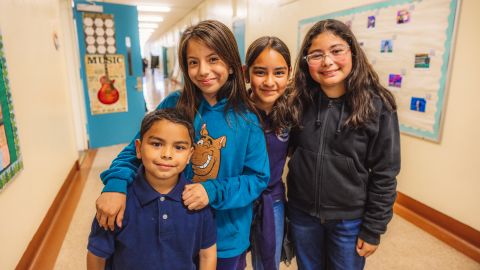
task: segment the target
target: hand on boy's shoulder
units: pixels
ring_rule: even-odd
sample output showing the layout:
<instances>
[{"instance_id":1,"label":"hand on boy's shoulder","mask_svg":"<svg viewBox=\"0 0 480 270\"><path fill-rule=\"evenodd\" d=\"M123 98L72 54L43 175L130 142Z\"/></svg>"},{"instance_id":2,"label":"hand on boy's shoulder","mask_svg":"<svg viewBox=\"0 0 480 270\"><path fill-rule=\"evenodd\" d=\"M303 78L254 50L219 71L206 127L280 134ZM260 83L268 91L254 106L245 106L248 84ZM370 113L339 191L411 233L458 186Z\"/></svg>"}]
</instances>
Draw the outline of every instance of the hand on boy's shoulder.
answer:
<instances>
[{"instance_id":1,"label":"hand on boy's shoulder","mask_svg":"<svg viewBox=\"0 0 480 270\"><path fill-rule=\"evenodd\" d=\"M126 205L126 196L124 193L112 192L103 192L98 198L96 202L97 213L96 214L96 218L100 226L106 230L111 229L109 230L114 231L116 222L118 227L122 227L122 223Z\"/></svg>"},{"instance_id":2,"label":"hand on boy's shoulder","mask_svg":"<svg viewBox=\"0 0 480 270\"><path fill-rule=\"evenodd\" d=\"M182 197L184 205L190 210L198 210L202 209L208 205L209 204L209 200L208 195L205 189L201 184L196 183L194 184L189 184L185 185L185 188L182 194Z\"/></svg>"}]
</instances>

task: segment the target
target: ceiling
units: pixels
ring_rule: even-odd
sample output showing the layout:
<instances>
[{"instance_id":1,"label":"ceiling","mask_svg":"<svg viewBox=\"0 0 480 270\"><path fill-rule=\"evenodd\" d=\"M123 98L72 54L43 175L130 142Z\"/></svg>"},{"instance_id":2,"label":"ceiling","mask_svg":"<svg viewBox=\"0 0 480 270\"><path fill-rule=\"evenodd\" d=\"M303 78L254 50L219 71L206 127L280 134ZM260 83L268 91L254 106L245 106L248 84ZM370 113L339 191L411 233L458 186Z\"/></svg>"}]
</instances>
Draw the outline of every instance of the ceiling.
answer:
<instances>
[{"instance_id":1,"label":"ceiling","mask_svg":"<svg viewBox=\"0 0 480 270\"><path fill-rule=\"evenodd\" d=\"M139 16L144 15L155 15L163 17L163 21L159 23L157 28L152 36L157 36L164 32L165 32L183 18L198 5L204 0L104 0L99 2L115 3L118 4L132 5L165 6L171 8L170 12L165 13L163 12L147 12L139 11Z\"/></svg>"}]
</instances>

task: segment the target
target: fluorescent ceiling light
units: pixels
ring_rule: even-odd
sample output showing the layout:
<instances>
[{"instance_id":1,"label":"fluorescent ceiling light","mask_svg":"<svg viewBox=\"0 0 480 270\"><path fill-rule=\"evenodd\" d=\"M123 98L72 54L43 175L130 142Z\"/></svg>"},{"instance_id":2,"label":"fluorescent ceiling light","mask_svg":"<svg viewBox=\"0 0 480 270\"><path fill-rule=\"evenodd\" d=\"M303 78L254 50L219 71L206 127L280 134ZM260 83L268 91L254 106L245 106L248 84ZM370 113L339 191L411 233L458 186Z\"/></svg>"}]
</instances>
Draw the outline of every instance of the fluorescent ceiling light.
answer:
<instances>
[{"instance_id":1,"label":"fluorescent ceiling light","mask_svg":"<svg viewBox=\"0 0 480 270\"><path fill-rule=\"evenodd\" d=\"M158 27L158 24L154 23L139 23L139 28L145 28L154 29Z\"/></svg>"},{"instance_id":2,"label":"fluorescent ceiling light","mask_svg":"<svg viewBox=\"0 0 480 270\"><path fill-rule=\"evenodd\" d=\"M168 7L164 6L144 5L141 5L137 6L137 8L138 11L155 12L169 12L172 10Z\"/></svg>"},{"instance_id":3,"label":"fluorescent ceiling light","mask_svg":"<svg viewBox=\"0 0 480 270\"><path fill-rule=\"evenodd\" d=\"M164 20L163 17L159 16L152 16L144 15L140 15L138 18L139 21L142 22L162 22Z\"/></svg>"}]
</instances>

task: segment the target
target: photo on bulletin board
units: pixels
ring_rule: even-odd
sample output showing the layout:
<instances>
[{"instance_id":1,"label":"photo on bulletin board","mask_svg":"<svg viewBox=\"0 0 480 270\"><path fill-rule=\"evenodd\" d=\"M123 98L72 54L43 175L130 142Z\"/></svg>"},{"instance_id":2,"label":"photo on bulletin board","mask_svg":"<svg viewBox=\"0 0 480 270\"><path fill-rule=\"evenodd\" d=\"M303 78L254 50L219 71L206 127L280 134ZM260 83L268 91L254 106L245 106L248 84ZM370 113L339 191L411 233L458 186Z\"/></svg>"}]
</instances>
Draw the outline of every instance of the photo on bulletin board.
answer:
<instances>
[{"instance_id":1,"label":"photo on bulletin board","mask_svg":"<svg viewBox=\"0 0 480 270\"><path fill-rule=\"evenodd\" d=\"M337 19L348 25L355 35L370 62L378 74L382 84L393 93L396 99L401 132L436 142L440 142L449 80L449 66L453 49L456 24L460 4L460 0L397 0L393 1L384 1L305 19L299 21L297 41L298 48L306 33L316 22L326 19Z\"/></svg>"},{"instance_id":2,"label":"photo on bulletin board","mask_svg":"<svg viewBox=\"0 0 480 270\"><path fill-rule=\"evenodd\" d=\"M2 36L0 32L0 190L4 189L8 182L12 180L15 175L23 168L19 147L17 131L14 115L8 78L8 73L6 64L6 60L4 56Z\"/></svg>"}]
</instances>

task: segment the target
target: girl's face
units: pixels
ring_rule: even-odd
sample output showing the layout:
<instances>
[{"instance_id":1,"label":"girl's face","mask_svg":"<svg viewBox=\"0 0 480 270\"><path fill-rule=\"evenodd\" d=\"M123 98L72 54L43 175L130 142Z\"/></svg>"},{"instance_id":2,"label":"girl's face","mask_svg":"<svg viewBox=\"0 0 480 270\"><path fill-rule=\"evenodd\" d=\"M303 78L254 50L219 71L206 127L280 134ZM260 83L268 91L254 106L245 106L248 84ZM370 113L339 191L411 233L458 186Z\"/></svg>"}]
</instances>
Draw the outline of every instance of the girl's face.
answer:
<instances>
[{"instance_id":1,"label":"girl's face","mask_svg":"<svg viewBox=\"0 0 480 270\"><path fill-rule=\"evenodd\" d=\"M210 105L214 105L217 101L216 96L221 87L224 85L228 78L229 74L229 66L221 59L217 53L208 47L202 42L198 40L192 39L187 43L187 52L186 54L187 58L188 76L192 81L201 91L204 97Z\"/></svg>"},{"instance_id":2,"label":"girl's face","mask_svg":"<svg viewBox=\"0 0 480 270\"><path fill-rule=\"evenodd\" d=\"M327 95L330 93L337 96L343 95L345 92L345 80L352 70L352 54L346 41L330 32L325 32L318 35L312 40L312 44L308 51L308 56L310 60L308 62L309 72L313 80L320 84L320 85Z\"/></svg>"},{"instance_id":3,"label":"girl's face","mask_svg":"<svg viewBox=\"0 0 480 270\"><path fill-rule=\"evenodd\" d=\"M270 112L275 102L280 96L284 94L288 81L289 69L283 56L275 50L270 48L267 48L262 51L248 70L250 79L251 88L253 91L255 103L261 109L267 112Z\"/></svg>"}]
</instances>

